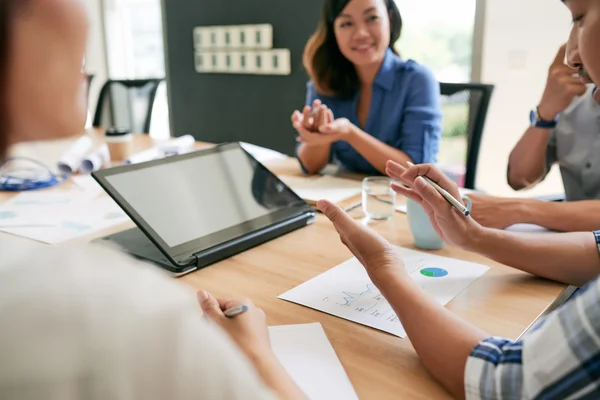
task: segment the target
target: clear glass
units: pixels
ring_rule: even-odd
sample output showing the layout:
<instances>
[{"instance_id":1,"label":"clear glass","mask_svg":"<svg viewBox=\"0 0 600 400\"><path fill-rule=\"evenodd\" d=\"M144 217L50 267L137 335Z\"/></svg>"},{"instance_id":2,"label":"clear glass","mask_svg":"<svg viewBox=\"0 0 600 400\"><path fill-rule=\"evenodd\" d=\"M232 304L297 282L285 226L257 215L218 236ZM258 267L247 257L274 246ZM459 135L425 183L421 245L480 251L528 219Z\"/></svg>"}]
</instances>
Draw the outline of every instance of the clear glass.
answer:
<instances>
[{"instance_id":1,"label":"clear glass","mask_svg":"<svg viewBox=\"0 0 600 400\"><path fill-rule=\"evenodd\" d=\"M365 214L369 219L382 220L390 218L394 215L396 194L391 187L392 179L384 177L368 177L363 179L362 186L362 207Z\"/></svg>"}]
</instances>

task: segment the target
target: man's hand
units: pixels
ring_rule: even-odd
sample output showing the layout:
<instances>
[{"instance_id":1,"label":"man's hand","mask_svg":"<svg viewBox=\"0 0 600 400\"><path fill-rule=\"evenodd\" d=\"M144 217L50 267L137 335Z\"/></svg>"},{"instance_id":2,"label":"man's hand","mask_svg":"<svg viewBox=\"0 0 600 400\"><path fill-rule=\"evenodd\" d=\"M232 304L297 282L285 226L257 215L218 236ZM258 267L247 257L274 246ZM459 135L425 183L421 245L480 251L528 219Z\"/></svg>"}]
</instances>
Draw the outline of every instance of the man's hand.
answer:
<instances>
[{"instance_id":1,"label":"man's hand","mask_svg":"<svg viewBox=\"0 0 600 400\"><path fill-rule=\"evenodd\" d=\"M575 97L583 95L586 91L586 86L579 77L575 76L577 71L565 65L566 43L559 50L553 62L550 67L545 89L538 107L538 112L541 119L547 121L551 121L571 104Z\"/></svg>"},{"instance_id":2,"label":"man's hand","mask_svg":"<svg viewBox=\"0 0 600 400\"><path fill-rule=\"evenodd\" d=\"M504 229L510 226L521 222L518 217L519 199L514 199L490 196L472 193L468 195L472 202L472 207L471 216L480 224L486 227L500 229Z\"/></svg>"}]
</instances>

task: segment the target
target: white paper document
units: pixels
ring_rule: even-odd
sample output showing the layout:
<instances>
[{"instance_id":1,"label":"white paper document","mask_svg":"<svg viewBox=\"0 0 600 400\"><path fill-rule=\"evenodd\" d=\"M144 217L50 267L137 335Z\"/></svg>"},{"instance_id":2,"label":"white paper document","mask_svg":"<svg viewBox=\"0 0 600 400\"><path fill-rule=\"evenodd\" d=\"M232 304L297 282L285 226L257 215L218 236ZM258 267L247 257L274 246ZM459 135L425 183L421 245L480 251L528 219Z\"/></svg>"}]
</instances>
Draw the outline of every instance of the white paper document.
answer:
<instances>
[{"instance_id":1,"label":"white paper document","mask_svg":"<svg viewBox=\"0 0 600 400\"><path fill-rule=\"evenodd\" d=\"M267 148L244 142L240 142L240 145L258 161L261 163L271 162L270 161L284 160L288 158L288 156L274 150Z\"/></svg>"},{"instance_id":2,"label":"white paper document","mask_svg":"<svg viewBox=\"0 0 600 400\"><path fill-rule=\"evenodd\" d=\"M59 193L49 192L42 197L38 196L23 196L28 195L40 194L32 192L17 196L5 206L0 207L0 231L50 244L56 244L95 232L128 221L128 217L116 203L109 197L82 200Z\"/></svg>"},{"instance_id":3,"label":"white paper document","mask_svg":"<svg viewBox=\"0 0 600 400\"><path fill-rule=\"evenodd\" d=\"M315 203L320 200L328 200L333 203L338 203L345 200L360 194L362 190L362 182L358 181L326 175L320 176L310 176L306 177L300 176L292 176L282 175L278 177L300 197L307 202L311 203Z\"/></svg>"},{"instance_id":4,"label":"white paper document","mask_svg":"<svg viewBox=\"0 0 600 400\"><path fill-rule=\"evenodd\" d=\"M406 336L403 326L389 304L370 280L366 271L355 257L277 297L302 305L402 337ZM415 282L441 305L445 305L486 272L489 268L483 265L397 247L404 261L406 270Z\"/></svg>"},{"instance_id":5,"label":"white paper document","mask_svg":"<svg viewBox=\"0 0 600 400\"><path fill-rule=\"evenodd\" d=\"M272 346L275 354L285 369L310 400L321 400L340 399L349 400L358 399L349 379L326 335L320 323L310 323L312 324L276 326L268 327Z\"/></svg>"},{"instance_id":6,"label":"white paper document","mask_svg":"<svg viewBox=\"0 0 600 400\"><path fill-rule=\"evenodd\" d=\"M77 189L82 191L90 198L94 198L106 192L97 182L91 175L79 175L71 177L71 180L75 185Z\"/></svg>"}]
</instances>

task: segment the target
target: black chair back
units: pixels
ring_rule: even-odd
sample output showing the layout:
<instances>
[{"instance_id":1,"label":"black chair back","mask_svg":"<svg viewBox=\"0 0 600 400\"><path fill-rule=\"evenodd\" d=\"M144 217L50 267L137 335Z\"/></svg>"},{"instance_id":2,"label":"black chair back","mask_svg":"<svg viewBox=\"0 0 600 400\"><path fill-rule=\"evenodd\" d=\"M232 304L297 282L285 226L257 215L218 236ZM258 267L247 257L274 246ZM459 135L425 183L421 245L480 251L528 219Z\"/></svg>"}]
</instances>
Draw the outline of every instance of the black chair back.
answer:
<instances>
[{"instance_id":1,"label":"black chair back","mask_svg":"<svg viewBox=\"0 0 600 400\"><path fill-rule=\"evenodd\" d=\"M493 85L470 83L440 83L441 103L443 114L443 128L442 141L439 158L441 166L449 176L455 175L455 180L462 186L469 189L475 189L475 183L480 147L489 105L494 89ZM447 167L458 167L458 171L449 171Z\"/></svg>"},{"instance_id":2,"label":"black chair back","mask_svg":"<svg viewBox=\"0 0 600 400\"><path fill-rule=\"evenodd\" d=\"M132 80L108 80L104 85L100 93L92 126L100 128L121 127L130 129L133 133L149 133L154 102L159 84L165 79L136 79Z\"/></svg>"}]
</instances>

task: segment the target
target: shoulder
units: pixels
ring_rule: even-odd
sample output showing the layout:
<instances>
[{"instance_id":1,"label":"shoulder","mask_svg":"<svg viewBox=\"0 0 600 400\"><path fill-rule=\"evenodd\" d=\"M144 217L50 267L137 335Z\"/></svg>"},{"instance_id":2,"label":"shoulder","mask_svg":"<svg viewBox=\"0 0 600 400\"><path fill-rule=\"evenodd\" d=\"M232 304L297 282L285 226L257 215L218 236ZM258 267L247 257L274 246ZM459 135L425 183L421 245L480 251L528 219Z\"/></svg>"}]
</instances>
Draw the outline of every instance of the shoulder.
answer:
<instances>
[{"instance_id":1,"label":"shoulder","mask_svg":"<svg viewBox=\"0 0 600 400\"><path fill-rule=\"evenodd\" d=\"M404 94L408 95L418 93L428 94L430 96L439 96L439 84L429 68L411 59L405 61L393 52L389 51L384 62L382 69L378 78L378 83L390 89L400 95Z\"/></svg>"},{"instance_id":2,"label":"shoulder","mask_svg":"<svg viewBox=\"0 0 600 400\"><path fill-rule=\"evenodd\" d=\"M408 81L424 84L439 86L439 84L432 71L428 67L413 60L409 58L404 64L401 70L403 75L405 76Z\"/></svg>"}]
</instances>

